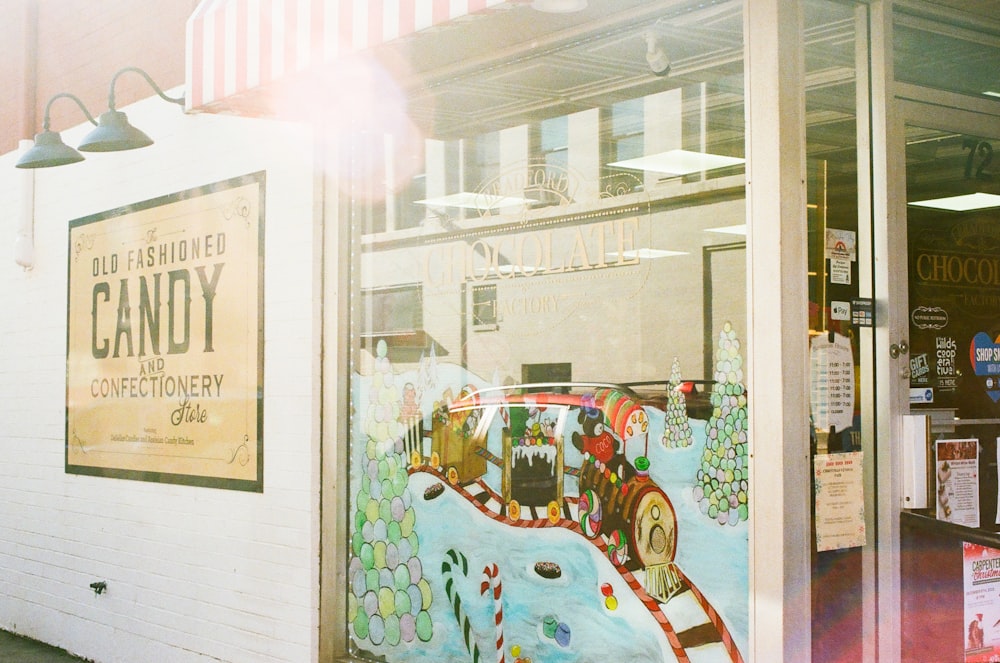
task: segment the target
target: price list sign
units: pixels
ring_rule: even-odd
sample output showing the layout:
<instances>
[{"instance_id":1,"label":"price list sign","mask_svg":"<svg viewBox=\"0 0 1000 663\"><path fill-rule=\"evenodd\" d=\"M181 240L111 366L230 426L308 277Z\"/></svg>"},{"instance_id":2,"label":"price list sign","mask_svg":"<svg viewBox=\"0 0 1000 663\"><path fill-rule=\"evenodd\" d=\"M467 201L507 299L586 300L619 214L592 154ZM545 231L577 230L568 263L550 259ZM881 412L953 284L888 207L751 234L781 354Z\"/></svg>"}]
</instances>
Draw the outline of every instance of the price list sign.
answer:
<instances>
[{"instance_id":1,"label":"price list sign","mask_svg":"<svg viewBox=\"0 0 1000 663\"><path fill-rule=\"evenodd\" d=\"M810 347L810 397L813 425L820 430L828 430L833 427L839 430L846 430L853 425L854 399L854 369L853 358L849 339L842 335L834 334L832 338L828 335L817 336L812 339Z\"/></svg>"}]
</instances>

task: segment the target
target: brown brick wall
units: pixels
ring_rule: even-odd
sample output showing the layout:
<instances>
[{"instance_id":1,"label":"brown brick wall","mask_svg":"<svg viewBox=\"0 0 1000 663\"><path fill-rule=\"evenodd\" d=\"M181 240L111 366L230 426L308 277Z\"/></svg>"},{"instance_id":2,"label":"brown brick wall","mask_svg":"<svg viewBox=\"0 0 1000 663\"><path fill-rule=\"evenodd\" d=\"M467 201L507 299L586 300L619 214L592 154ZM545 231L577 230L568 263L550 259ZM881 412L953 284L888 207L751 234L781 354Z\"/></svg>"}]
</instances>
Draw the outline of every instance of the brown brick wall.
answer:
<instances>
[{"instance_id":1,"label":"brown brick wall","mask_svg":"<svg viewBox=\"0 0 1000 663\"><path fill-rule=\"evenodd\" d=\"M35 3L30 0L0 0L0 44L0 95L0 153L5 153L17 146L17 139L30 130L30 116L34 98L24 82L32 74L29 68L32 60L29 43L29 27L33 20L31 12Z\"/></svg>"},{"instance_id":2,"label":"brown brick wall","mask_svg":"<svg viewBox=\"0 0 1000 663\"><path fill-rule=\"evenodd\" d=\"M109 87L115 72L127 66L136 66L146 71L160 87L167 89L184 83L185 41L185 22L198 4L197 0L35 0L0 0L0 71L0 154L16 149L19 138L30 138L41 129L45 104L58 92L69 92L81 98L95 118L107 108ZM156 93L139 74L127 73L120 77L115 88L116 106L120 108ZM62 98L51 107L51 129L58 131L85 121L85 117L72 101Z\"/></svg>"}]
</instances>

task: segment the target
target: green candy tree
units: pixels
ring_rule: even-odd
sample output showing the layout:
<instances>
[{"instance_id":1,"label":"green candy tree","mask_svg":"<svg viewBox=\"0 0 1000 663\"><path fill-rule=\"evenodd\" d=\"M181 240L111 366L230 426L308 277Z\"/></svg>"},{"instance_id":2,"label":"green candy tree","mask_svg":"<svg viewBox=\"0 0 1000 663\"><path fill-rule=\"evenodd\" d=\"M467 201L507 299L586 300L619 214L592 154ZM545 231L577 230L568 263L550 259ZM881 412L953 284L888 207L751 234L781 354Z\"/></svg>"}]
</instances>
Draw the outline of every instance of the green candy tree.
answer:
<instances>
[{"instance_id":1,"label":"green candy tree","mask_svg":"<svg viewBox=\"0 0 1000 663\"><path fill-rule=\"evenodd\" d=\"M408 484L407 462L403 452L402 393L396 385L385 342L380 340L376 349L375 369L369 393L369 403L364 422L365 452L360 469L360 487L357 494L351 542L352 556L349 567L348 618L354 635L377 646L383 643L394 646L417 639L425 643L432 638L433 626L429 611L433 596L419 557L419 540L415 527L415 513Z\"/></svg>"},{"instance_id":2,"label":"green candy tree","mask_svg":"<svg viewBox=\"0 0 1000 663\"><path fill-rule=\"evenodd\" d=\"M706 441L693 493L702 513L722 524L734 525L748 519L748 439L747 394L743 379L741 347L731 324L726 321L720 334L716 351L715 382L711 396L713 411L706 425Z\"/></svg>"},{"instance_id":3,"label":"green candy tree","mask_svg":"<svg viewBox=\"0 0 1000 663\"><path fill-rule=\"evenodd\" d=\"M692 431L687 413L685 394L677 388L682 381L679 358L674 357L669 381L667 385L667 399L665 413L665 427L662 442L667 448L687 447L692 444Z\"/></svg>"}]
</instances>

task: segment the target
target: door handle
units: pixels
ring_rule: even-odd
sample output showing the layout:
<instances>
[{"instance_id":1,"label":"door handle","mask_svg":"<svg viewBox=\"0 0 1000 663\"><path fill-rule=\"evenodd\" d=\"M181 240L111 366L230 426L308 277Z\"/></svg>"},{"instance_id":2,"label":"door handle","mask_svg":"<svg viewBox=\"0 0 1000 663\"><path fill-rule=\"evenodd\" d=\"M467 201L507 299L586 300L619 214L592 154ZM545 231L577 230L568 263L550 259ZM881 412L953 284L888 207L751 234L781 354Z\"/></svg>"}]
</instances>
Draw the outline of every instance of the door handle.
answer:
<instances>
[{"instance_id":1,"label":"door handle","mask_svg":"<svg viewBox=\"0 0 1000 663\"><path fill-rule=\"evenodd\" d=\"M890 345L889 352L891 358L895 359L902 355L908 354L908 345L905 340L901 340L898 344L894 343Z\"/></svg>"}]
</instances>

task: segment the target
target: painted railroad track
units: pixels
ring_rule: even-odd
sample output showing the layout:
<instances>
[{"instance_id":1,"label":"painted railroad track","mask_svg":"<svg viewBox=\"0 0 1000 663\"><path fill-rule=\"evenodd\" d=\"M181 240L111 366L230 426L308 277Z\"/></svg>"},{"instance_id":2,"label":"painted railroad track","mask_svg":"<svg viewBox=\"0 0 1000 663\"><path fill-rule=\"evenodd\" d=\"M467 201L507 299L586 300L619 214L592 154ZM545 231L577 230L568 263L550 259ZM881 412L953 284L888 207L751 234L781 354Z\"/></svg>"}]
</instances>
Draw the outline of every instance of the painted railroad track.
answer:
<instances>
[{"instance_id":1,"label":"painted railroad track","mask_svg":"<svg viewBox=\"0 0 1000 663\"><path fill-rule=\"evenodd\" d=\"M745 663L743 658L721 616L678 566L674 565L672 569L680 586L665 603L648 594L643 585L641 571L634 573L623 566L614 567L660 626L679 663ZM420 472L431 474L468 501L487 517L513 527L532 528L561 527L578 533L605 553L609 542L604 534L591 539L585 536L578 521L577 499L565 496L560 515L550 514L545 507L521 506L516 518L512 518L502 497L479 478L464 485L450 482L441 469L423 464L409 469L409 473Z\"/></svg>"}]
</instances>

